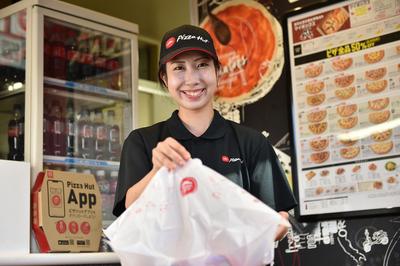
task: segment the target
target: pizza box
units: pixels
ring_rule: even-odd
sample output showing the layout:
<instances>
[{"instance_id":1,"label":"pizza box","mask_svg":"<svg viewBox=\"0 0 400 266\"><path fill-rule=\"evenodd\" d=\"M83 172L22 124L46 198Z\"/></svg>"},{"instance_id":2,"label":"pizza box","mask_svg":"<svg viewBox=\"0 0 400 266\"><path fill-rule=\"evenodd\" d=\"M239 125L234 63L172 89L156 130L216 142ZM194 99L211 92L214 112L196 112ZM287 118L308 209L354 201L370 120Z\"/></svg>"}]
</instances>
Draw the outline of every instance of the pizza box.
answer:
<instances>
[{"instance_id":1,"label":"pizza box","mask_svg":"<svg viewBox=\"0 0 400 266\"><path fill-rule=\"evenodd\" d=\"M102 208L100 192L94 176L90 174L75 173L51 170L47 170L38 174L36 181L32 190L32 222L34 234L39 247L40 252L85 252L98 251L102 229Z\"/></svg>"}]
</instances>

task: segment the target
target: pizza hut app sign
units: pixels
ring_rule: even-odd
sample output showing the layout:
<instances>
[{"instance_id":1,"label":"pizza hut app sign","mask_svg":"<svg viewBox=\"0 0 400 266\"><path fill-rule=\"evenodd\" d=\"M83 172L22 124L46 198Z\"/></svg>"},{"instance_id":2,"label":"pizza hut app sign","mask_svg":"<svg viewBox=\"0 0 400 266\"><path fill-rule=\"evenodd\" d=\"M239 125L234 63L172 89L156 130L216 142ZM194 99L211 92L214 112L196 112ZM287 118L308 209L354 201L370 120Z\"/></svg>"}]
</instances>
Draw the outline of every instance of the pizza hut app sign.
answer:
<instances>
[{"instance_id":1,"label":"pizza hut app sign","mask_svg":"<svg viewBox=\"0 0 400 266\"><path fill-rule=\"evenodd\" d=\"M41 252L86 252L98 250L102 228L102 212L100 191L93 175L72 173L59 171L47 170L44 172L39 173L33 188L32 197L33 228L38 245Z\"/></svg>"}]
</instances>

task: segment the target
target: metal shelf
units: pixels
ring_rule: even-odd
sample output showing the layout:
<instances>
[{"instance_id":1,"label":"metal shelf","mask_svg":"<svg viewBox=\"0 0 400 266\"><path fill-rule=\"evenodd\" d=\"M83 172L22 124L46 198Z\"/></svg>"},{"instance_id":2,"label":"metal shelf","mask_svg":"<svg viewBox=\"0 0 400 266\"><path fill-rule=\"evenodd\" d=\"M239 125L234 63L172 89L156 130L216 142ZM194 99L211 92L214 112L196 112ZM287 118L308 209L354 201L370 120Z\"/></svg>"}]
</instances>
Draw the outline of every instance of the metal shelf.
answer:
<instances>
[{"instance_id":1,"label":"metal shelf","mask_svg":"<svg viewBox=\"0 0 400 266\"><path fill-rule=\"evenodd\" d=\"M44 83L47 85L51 85L70 89L70 90L89 93L95 94L103 96L111 97L123 100L127 100L127 101L131 100L129 96L128 92L114 90L102 87L76 82L63 80L49 77L44 77Z\"/></svg>"},{"instance_id":2,"label":"metal shelf","mask_svg":"<svg viewBox=\"0 0 400 266\"><path fill-rule=\"evenodd\" d=\"M66 165L82 167L98 167L118 170L119 164L119 162L115 161L108 161L102 160L88 159L72 157L54 156L44 155L43 157L43 161L44 163L48 163L62 165Z\"/></svg>"}]
</instances>

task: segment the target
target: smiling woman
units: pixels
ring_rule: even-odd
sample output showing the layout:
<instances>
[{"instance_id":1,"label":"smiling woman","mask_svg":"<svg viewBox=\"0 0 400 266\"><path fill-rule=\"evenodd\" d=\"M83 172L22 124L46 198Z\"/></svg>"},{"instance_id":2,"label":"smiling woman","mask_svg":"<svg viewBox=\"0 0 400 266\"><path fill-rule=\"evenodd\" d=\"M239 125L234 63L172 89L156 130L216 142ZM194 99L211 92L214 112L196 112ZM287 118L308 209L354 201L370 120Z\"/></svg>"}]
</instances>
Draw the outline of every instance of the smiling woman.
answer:
<instances>
[{"instance_id":1,"label":"smiling woman","mask_svg":"<svg viewBox=\"0 0 400 266\"><path fill-rule=\"evenodd\" d=\"M118 216L129 206L136 201L160 168L165 167L172 171L184 165L191 158L200 158L205 165L213 169L243 188L266 204L278 211L282 211L281 215L286 219L287 215L286 211L293 208L296 204L279 161L271 145L261 133L254 130L224 119L213 107L214 97L217 91L219 62L212 40L208 32L201 28L189 25L184 25L166 33L162 39L159 66L159 80L168 89L169 93L178 106L178 110L173 113L170 119L146 128L137 129L131 132L124 144L121 159L117 189L113 213ZM277 238L282 237L286 229L282 227L277 233Z\"/></svg>"}]
</instances>

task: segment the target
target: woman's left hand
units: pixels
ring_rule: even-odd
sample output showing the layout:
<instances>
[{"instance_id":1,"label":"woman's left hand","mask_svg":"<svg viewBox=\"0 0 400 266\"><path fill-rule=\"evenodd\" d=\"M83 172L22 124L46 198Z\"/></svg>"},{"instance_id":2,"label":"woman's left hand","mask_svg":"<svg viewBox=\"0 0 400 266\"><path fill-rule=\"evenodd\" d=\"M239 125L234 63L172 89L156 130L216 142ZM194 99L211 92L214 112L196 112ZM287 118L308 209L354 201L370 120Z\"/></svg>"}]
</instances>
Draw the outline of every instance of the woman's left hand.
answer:
<instances>
[{"instance_id":1,"label":"woman's left hand","mask_svg":"<svg viewBox=\"0 0 400 266\"><path fill-rule=\"evenodd\" d=\"M288 230L288 229L285 225L279 224L278 227L275 237L275 241L279 241L279 240L283 239L286 234ZM287 212L281 211L279 213L284 219L288 220L289 214Z\"/></svg>"}]
</instances>

